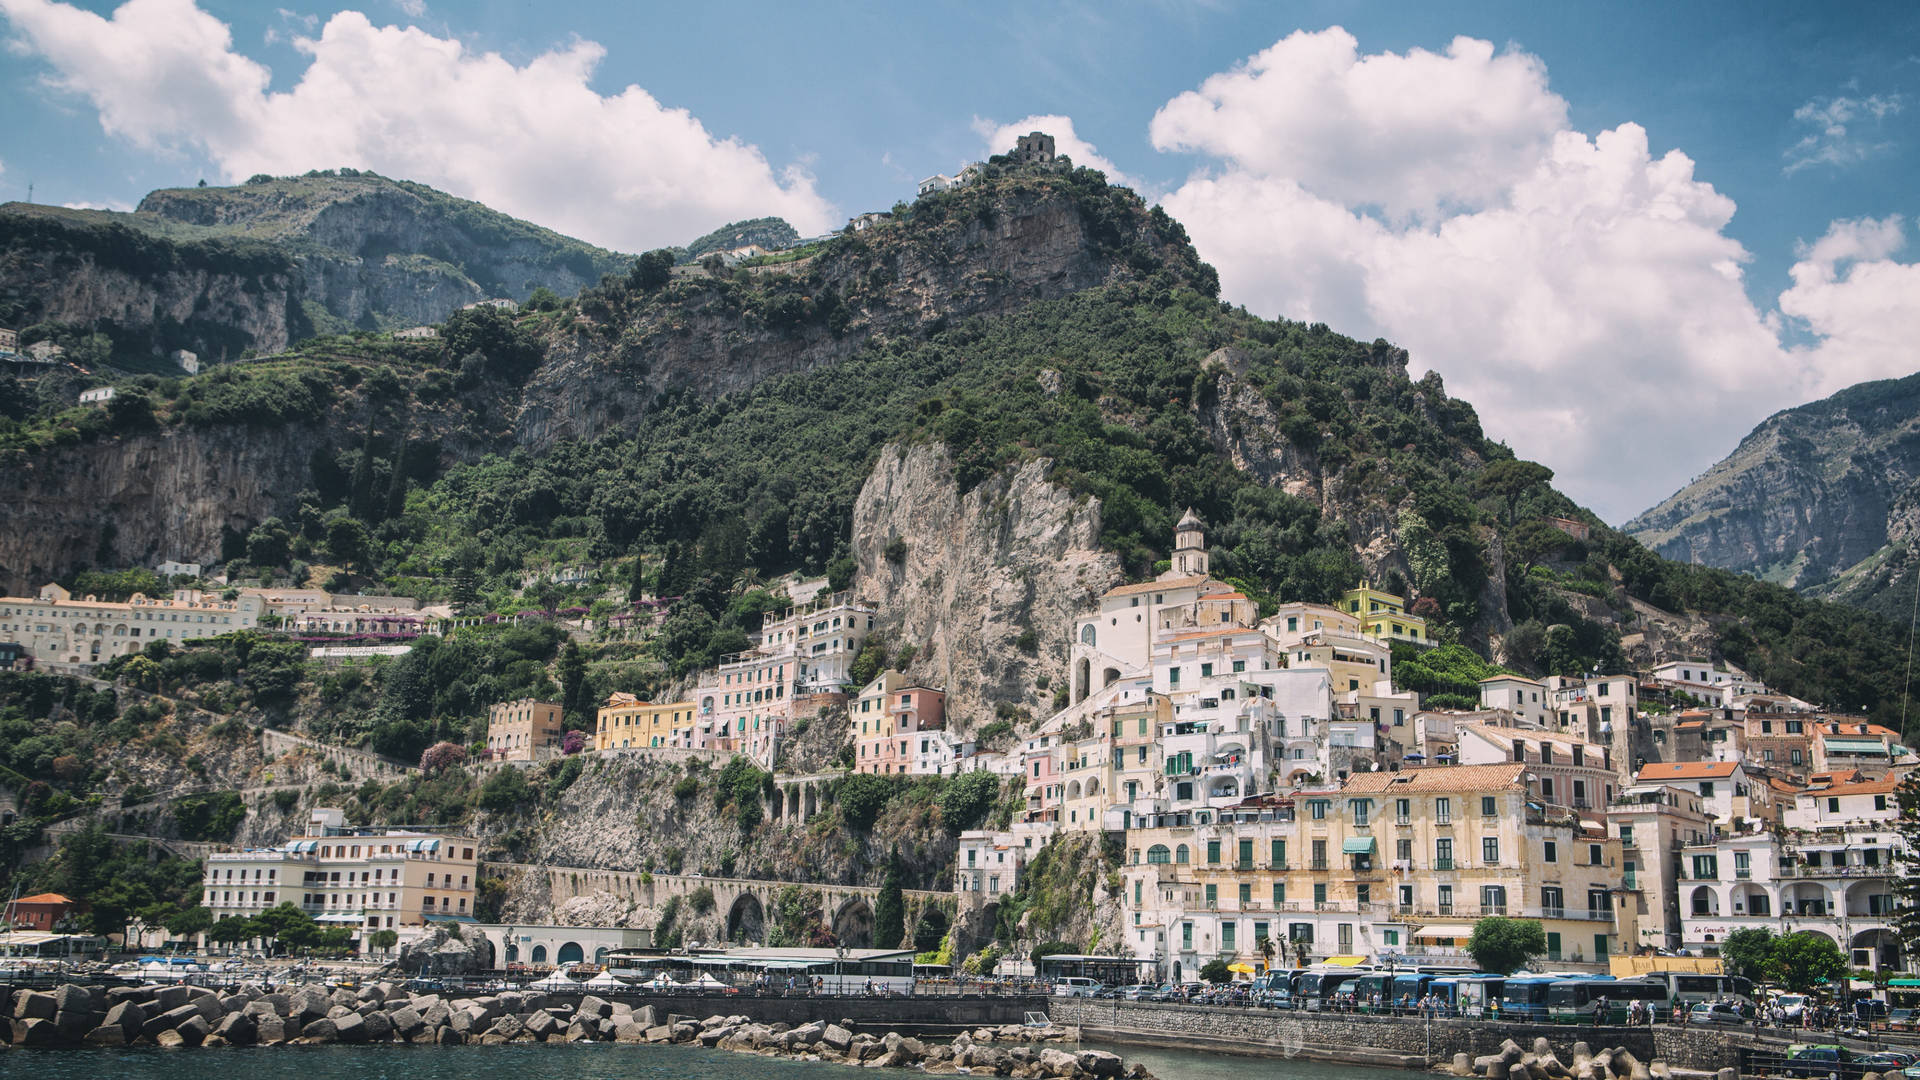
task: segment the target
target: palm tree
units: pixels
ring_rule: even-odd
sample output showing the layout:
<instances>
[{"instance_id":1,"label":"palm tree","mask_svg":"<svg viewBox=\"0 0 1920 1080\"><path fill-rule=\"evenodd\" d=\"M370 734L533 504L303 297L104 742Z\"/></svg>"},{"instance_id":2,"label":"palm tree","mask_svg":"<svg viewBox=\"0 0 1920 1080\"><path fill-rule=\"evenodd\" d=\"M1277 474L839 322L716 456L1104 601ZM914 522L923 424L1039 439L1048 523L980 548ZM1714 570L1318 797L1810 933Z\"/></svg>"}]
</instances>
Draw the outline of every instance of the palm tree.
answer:
<instances>
[{"instance_id":1,"label":"palm tree","mask_svg":"<svg viewBox=\"0 0 1920 1080\"><path fill-rule=\"evenodd\" d=\"M1259 950L1267 968L1271 969L1276 952L1276 945L1271 937L1264 937L1259 940Z\"/></svg>"}]
</instances>

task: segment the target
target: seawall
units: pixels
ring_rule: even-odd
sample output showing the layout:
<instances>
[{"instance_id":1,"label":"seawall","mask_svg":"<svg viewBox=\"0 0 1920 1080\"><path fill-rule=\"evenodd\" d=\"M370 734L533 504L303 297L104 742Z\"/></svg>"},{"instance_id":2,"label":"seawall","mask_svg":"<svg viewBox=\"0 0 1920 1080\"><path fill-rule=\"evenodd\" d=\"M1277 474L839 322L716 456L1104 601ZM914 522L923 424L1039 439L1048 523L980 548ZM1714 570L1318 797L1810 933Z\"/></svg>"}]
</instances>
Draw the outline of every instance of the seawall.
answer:
<instances>
[{"instance_id":1,"label":"seawall","mask_svg":"<svg viewBox=\"0 0 1920 1080\"><path fill-rule=\"evenodd\" d=\"M1509 1037L1524 1047L1541 1035L1558 1051L1568 1052L1575 1041L1587 1041L1593 1048L1623 1046L1643 1062L1663 1057L1673 1067L1710 1070L1741 1065L1740 1048L1753 1046L1756 1037L1744 1030L1679 1029L1664 1025L1645 1027L1499 1023L1456 1019L1423 1020L1416 1018L1055 998L1048 1012L1054 1024L1079 1026L1085 1038L1119 1044L1194 1049L1247 1056L1314 1059L1417 1069L1449 1061L1460 1051L1476 1057L1495 1053Z\"/></svg>"}]
</instances>

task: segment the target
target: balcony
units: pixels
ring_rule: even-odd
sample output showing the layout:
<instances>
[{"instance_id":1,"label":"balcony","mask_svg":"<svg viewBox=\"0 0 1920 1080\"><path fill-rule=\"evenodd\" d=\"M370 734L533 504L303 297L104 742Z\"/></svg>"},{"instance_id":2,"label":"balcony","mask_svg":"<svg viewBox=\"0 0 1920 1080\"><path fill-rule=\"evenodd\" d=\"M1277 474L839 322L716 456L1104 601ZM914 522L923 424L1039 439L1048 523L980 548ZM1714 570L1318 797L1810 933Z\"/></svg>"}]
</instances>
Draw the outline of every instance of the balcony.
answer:
<instances>
[{"instance_id":1,"label":"balcony","mask_svg":"<svg viewBox=\"0 0 1920 1080\"><path fill-rule=\"evenodd\" d=\"M1323 872L1329 870L1328 861L1323 858L1311 860L1308 868L1310 871Z\"/></svg>"},{"instance_id":2,"label":"balcony","mask_svg":"<svg viewBox=\"0 0 1920 1080\"><path fill-rule=\"evenodd\" d=\"M1284 872L1290 869L1289 864L1284 860L1271 861L1268 865L1268 869L1272 871L1279 871Z\"/></svg>"},{"instance_id":3,"label":"balcony","mask_svg":"<svg viewBox=\"0 0 1920 1080\"><path fill-rule=\"evenodd\" d=\"M1456 869L1455 862L1452 858L1436 858L1433 862L1432 869L1438 871L1451 871Z\"/></svg>"}]
</instances>

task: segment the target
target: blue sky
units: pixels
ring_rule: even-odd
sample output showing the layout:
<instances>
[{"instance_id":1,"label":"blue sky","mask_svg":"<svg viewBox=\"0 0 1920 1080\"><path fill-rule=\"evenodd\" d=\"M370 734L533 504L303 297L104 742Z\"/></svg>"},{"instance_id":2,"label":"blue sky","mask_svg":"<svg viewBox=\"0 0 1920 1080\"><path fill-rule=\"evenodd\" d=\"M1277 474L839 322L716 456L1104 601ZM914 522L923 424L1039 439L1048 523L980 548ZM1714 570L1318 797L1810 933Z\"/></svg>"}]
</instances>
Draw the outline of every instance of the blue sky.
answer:
<instances>
[{"instance_id":1,"label":"blue sky","mask_svg":"<svg viewBox=\"0 0 1920 1080\"><path fill-rule=\"evenodd\" d=\"M1726 451L1761 416L1861 379L1911 373L1920 289L1911 254L1920 120L1920 4L1644 4L591 4L369 0L321 7L154 0L127 5L0 0L10 62L1 70L0 198L120 207L155 187L346 164L413 177L625 251L687 239L723 221L769 211L819 229L909 196L916 178L984 155L1003 126L1045 115L1075 146L1181 216L1233 299L1263 314L1320 319L1347 333L1396 339L1481 409L1490 432L1560 471L1562 485L1616 523L1665 495Z\"/></svg>"}]
</instances>

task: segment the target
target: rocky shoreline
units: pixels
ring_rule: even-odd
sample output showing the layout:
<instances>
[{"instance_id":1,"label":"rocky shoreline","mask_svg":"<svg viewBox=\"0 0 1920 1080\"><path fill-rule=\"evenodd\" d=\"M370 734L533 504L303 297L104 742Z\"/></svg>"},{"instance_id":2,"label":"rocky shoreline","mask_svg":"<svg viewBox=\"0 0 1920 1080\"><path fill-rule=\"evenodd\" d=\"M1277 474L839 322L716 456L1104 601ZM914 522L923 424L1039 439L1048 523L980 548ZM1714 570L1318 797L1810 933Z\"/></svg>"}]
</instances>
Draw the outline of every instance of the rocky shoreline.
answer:
<instances>
[{"instance_id":1,"label":"rocky shoreline","mask_svg":"<svg viewBox=\"0 0 1920 1080\"><path fill-rule=\"evenodd\" d=\"M1077 1041L1077 1030L1006 1025L973 1029L946 1043L857 1030L854 1024L817 1021L799 1026L757 1023L744 1016L689 1017L597 997L513 992L468 999L410 994L389 982L354 990L305 987L283 993L252 985L227 994L192 986L105 987L64 984L50 991L16 990L0 1026L0 1048L155 1045L169 1048L241 1046L406 1043L439 1045L597 1042L694 1045L730 1051L879 1068L916 1067L930 1073L967 1072L1029 1080L1153 1080L1145 1067L1108 1052L1050 1045Z\"/></svg>"}]
</instances>

